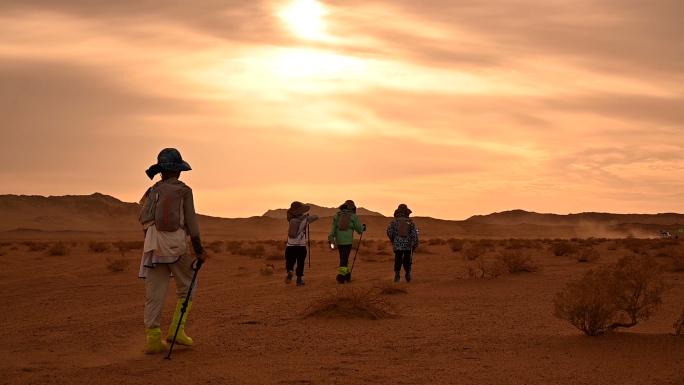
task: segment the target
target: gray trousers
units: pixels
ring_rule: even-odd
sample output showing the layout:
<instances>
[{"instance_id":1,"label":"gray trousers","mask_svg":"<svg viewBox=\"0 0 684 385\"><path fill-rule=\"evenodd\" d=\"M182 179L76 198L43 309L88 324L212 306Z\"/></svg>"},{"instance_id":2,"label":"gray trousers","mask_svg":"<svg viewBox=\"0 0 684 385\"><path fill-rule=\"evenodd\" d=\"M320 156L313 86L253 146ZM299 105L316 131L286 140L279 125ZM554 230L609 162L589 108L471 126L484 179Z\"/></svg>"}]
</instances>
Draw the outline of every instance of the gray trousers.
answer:
<instances>
[{"instance_id":1,"label":"gray trousers","mask_svg":"<svg viewBox=\"0 0 684 385\"><path fill-rule=\"evenodd\" d=\"M146 301L144 315L144 321L146 328L155 328L160 326L163 307L168 289L171 273L176 283L176 293L178 298L185 299L189 290L194 272L191 267L193 259L188 251L176 262L172 264L157 264L155 268L147 268L146 287ZM192 292L190 300L192 301L197 285L195 281L195 287Z\"/></svg>"}]
</instances>

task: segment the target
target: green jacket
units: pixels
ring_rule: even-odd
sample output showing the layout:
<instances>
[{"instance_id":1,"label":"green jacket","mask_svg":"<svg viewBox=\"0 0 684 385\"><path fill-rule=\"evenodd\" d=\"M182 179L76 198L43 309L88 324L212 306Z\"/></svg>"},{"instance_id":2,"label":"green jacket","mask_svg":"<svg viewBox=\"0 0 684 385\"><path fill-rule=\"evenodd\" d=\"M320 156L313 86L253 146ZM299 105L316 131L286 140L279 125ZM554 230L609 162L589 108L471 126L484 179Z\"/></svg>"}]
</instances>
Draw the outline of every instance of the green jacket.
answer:
<instances>
[{"instance_id":1,"label":"green jacket","mask_svg":"<svg viewBox=\"0 0 684 385\"><path fill-rule=\"evenodd\" d=\"M329 241L337 240L337 245L349 245L353 244L354 231L360 234L364 233L363 232L363 227L361 222L357 215L351 210L345 209L336 214L333 219L332 228L329 237L328 236ZM348 229L344 231L338 229L339 218L342 213L351 213Z\"/></svg>"}]
</instances>

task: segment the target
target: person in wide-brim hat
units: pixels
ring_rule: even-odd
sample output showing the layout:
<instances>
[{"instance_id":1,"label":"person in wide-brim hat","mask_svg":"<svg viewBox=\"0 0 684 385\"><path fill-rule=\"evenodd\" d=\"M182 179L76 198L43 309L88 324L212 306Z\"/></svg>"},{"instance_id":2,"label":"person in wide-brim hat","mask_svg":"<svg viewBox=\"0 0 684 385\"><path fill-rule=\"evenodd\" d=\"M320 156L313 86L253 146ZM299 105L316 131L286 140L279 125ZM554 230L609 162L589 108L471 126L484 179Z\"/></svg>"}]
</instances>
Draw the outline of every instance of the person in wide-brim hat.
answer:
<instances>
[{"instance_id":1,"label":"person in wide-brim hat","mask_svg":"<svg viewBox=\"0 0 684 385\"><path fill-rule=\"evenodd\" d=\"M328 238L331 245L337 243L340 259L337 278L336 278L339 283L349 282L351 279L351 270L349 267L349 258L351 251L353 242L354 232L361 234L366 230L366 226L361 221L356 214L356 208L355 204L352 200L348 200L338 208L340 211L334 216L331 231Z\"/></svg>"},{"instance_id":2,"label":"person in wide-brim hat","mask_svg":"<svg viewBox=\"0 0 684 385\"><path fill-rule=\"evenodd\" d=\"M408 216L413 212L408 208L406 204L400 204L396 210L395 209L394 214L395 218L398 214L405 214Z\"/></svg>"},{"instance_id":3,"label":"person in wide-brim hat","mask_svg":"<svg viewBox=\"0 0 684 385\"><path fill-rule=\"evenodd\" d=\"M356 213L356 207L354 202L352 201L354 200L346 200L344 204L340 205L338 209L341 210L346 210L344 209L351 210L355 213Z\"/></svg>"},{"instance_id":4,"label":"person in wide-brim hat","mask_svg":"<svg viewBox=\"0 0 684 385\"><path fill-rule=\"evenodd\" d=\"M287 220L289 221L294 218L307 212L310 210L310 206L302 203L298 201L293 201L289 209L287 211Z\"/></svg>"},{"instance_id":5,"label":"person in wide-brim hat","mask_svg":"<svg viewBox=\"0 0 684 385\"><path fill-rule=\"evenodd\" d=\"M145 172L150 179L153 179L155 175L164 172L168 172L172 173L192 170L191 166L187 162L183 160L179 151L174 148L165 148L158 154L157 163L149 167Z\"/></svg>"}]
</instances>

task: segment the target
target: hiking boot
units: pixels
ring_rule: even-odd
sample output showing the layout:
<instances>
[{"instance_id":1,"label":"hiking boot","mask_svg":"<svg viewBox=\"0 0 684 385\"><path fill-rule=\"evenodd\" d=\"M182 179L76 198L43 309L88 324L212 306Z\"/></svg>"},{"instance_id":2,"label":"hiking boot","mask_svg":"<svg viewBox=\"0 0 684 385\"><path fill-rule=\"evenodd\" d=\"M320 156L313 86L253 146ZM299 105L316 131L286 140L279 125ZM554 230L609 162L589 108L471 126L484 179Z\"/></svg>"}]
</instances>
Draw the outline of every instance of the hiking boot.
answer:
<instances>
[{"instance_id":1,"label":"hiking boot","mask_svg":"<svg viewBox=\"0 0 684 385\"><path fill-rule=\"evenodd\" d=\"M161 331L158 326L157 328L146 329L147 333L147 339L146 354L155 354L162 353L166 352L167 348L167 344L162 339Z\"/></svg>"},{"instance_id":2,"label":"hiking boot","mask_svg":"<svg viewBox=\"0 0 684 385\"><path fill-rule=\"evenodd\" d=\"M406 282L410 282L412 278L411 276L411 272L409 271L407 271L405 275Z\"/></svg>"},{"instance_id":3,"label":"hiking boot","mask_svg":"<svg viewBox=\"0 0 684 385\"><path fill-rule=\"evenodd\" d=\"M304 286L305 284L305 283L300 275L299 277L298 275L296 285L299 286Z\"/></svg>"},{"instance_id":4,"label":"hiking boot","mask_svg":"<svg viewBox=\"0 0 684 385\"><path fill-rule=\"evenodd\" d=\"M341 284L343 284L345 281L345 276L341 274L338 274L336 278L337 282Z\"/></svg>"},{"instance_id":5,"label":"hiking boot","mask_svg":"<svg viewBox=\"0 0 684 385\"><path fill-rule=\"evenodd\" d=\"M287 284L291 284L292 282L293 274L294 276L293 270L288 270L287 277L286 275L285 282Z\"/></svg>"},{"instance_id":6,"label":"hiking boot","mask_svg":"<svg viewBox=\"0 0 684 385\"><path fill-rule=\"evenodd\" d=\"M347 282L350 282L351 281L351 277L352 277L351 273L348 274L344 276L344 280Z\"/></svg>"},{"instance_id":7,"label":"hiking boot","mask_svg":"<svg viewBox=\"0 0 684 385\"><path fill-rule=\"evenodd\" d=\"M174 336L176 337L175 343L180 345L191 346L193 345L193 341L190 337L185 334L184 328L189 312L192 306L192 301L188 301L188 305L183 316L182 322L180 319L182 312L182 307L185 301L184 299L178 299L176 309L169 330L167 337L167 342L173 342ZM176 334L176 329L178 329L178 333ZM178 325L180 320L180 326Z\"/></svg>"},{"instance_id":8,"label":"hiking boot","mask_svg":"<svg viewBox=\"0 0 684 385\"><path fill-rule=\"evenodd\" d=\"M395 282L399 282L400 280L400 273L399 271L395 271L394 283Z\"/></svg>"}]
</instances>

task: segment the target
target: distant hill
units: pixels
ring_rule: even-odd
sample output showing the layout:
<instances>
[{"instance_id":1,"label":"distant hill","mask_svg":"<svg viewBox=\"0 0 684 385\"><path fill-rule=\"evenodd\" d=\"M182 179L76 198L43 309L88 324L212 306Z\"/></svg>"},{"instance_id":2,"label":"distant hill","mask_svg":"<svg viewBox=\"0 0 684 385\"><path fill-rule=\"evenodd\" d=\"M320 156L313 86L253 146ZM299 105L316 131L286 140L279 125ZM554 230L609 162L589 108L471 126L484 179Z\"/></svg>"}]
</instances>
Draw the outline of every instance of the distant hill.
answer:
<instances>
[{"instance_id":1,"label":"distant hill","mask_svg":"<svg viewBox=\"0 0 684 385\"><path fill-rule=\"evenodd\" d=\"M324 207L309 203L304 203L312 208L310 210L308 213L312 215L316 215L322 218L325 217L332 217L340 210L336 207L330 208ZM272 218L282 219L287 217L287 208L282 208L280 209L273 209L269 210L261 216ZM368 210L362 207L358 207L356 211L357 215L372 216L376 216L385 217L380 213Z\"/></svg>"},{"instance_id":2,"label":"distant hill","mask_svg":"<svg viewBox=\"0 0 684 385\"><path fill-rule=\"evenodd\" d=\"M484 215L478 215L470 217L463 222L468 223L472 223L496 225L516 225L521 224L552 225L556 226L563 225L580 226L586 224L624 224L628 223L651 224L667 226L671 225L684 223L684 215L673 213L647 214L620 214L589 212L565 215L551 214L543 214L521 210L512 210Z\"/></svg>"}]
</instances>

